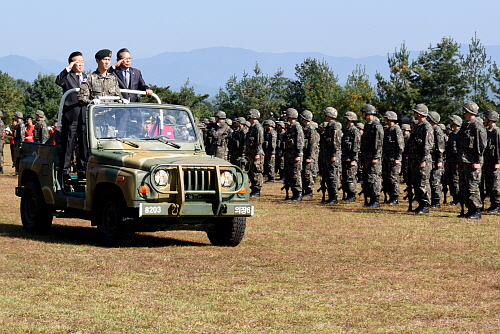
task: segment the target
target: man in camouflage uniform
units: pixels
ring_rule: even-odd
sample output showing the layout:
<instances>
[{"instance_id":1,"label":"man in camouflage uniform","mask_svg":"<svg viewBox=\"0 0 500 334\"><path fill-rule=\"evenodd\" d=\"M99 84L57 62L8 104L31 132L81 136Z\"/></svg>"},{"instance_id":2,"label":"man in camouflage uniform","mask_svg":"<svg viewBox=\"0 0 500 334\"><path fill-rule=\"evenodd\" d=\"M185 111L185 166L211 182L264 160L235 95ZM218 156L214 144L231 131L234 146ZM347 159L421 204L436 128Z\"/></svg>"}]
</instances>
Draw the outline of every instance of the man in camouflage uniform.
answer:
<instances>
[{"instance_id":1,"label":"man in camouflage uniform","mask_svg":"<svg viewBox=\"0 0 500 334\"><path fill-rule=\"evenodd\" d=\"M374 106L369 104L364 104L361 109L362 115L366 122L364 128L361 143L361 162L363 169L363 183L362 187L365 199L364 207L373 208L380 207L381 179L382 168L381 161L382 157L383 139L384 134L382 126L375 116L376 110ZM368 202L368 197L371 200Z\"/></svg>"},{"instance_id":2,"label":"man in camouflage uniform","mask_svg":"<svg viewBox=\"0 0 500 334\"><path fill-rule=\"evenodd\" d=\"M37 110L35 114L36 116L36 122L34 130L34 141L40 143L46 143L49 137L48 129L47 125L45 121L45 116L43 111L39 110Z\"/></svg>"},{"instance_id":3,"label":"man in camouflage uniform","mask_svg":"<svg viewBox=\"0 0 500 334\"><path fill-rule=\"evenodd\" d=\"M245 138L247 130L243 123L247 121L243 117L239 117L233 120L233 128L234 130L229 140L228 145L230 160L231 163L236 164L238 159L243 156L245 142Z\"/></svg>"},{"instance_id":4,"label":"man in camouflage uniform","mask_svg":"<svg viewBox=\"0 0 500 334\"><path fill-rule=\"evenodd\" d=\"M339 115L336 109L332 107L327 107L324 111L324 117L327 125L321 138L322 160L322 179L324 180L326 189L328 193L328 199L323 204L338 204L338 189L341 175L342 161L342 126L334 119Z\"/></svg>"},{"instance_id":5,"label":"man in camouflage uniform","mask_svg":"<svg viewBox=\"0 0 500 334\"><path fill-rule=\"evenodd\" d=\"M483 163L483 156L487 138L487 134L482 121L477 115L479 108L476 103L471 101L465 103L462 108L463 117L467 120L467 123L463 124L459 133L460 138L459 155L459 165L458 163L461 200L461 204L467 206L468 212L465 214L462 213L457 217L471 219L481 219L481 210L483 205L480 192L481 170Z\"/></svg>"},{"instance_id":6,"label":"man in camouflage uniform","mask_svg":"<svg viewBox=\"0 0 500 334\"><path fill-rule=\"evenodd\" d=\"M227 123L225 122L226 118L226 113L222 111L216 111L214 115L215 121L212 126L212 128L208 131L207 138L208 142L211 147L211 151L213 155L219 158L227 160L228 150L228 141L230 133L230 129Z\"/></svg>"},{"instance_id":7,"label":"man in camouflage uniform","mask_svg":"<svg viewBox=\"0 0 500 334\"><path fill-rule=\"evenodd\" d=\"M355 202L356 198L357 184L356 177L358 169L358 165L361 139L361 134L355 124L358 117L353 111L347 111L344 116L344 121L346 125L346 129L343 134L341 147L342 155L342 186L343 192L347 195L342 199L347 202Z\"/></svg>"},{"instance_id":8,"label":"man in camouflage uniform","mask_svg":"<svg viewBox=\"0 0 500 334\"><path fill-rule=\"evenodd\" d=\"M15 175L18 175L19 165L20 151L22 143L25 139L25 135L26 129L25 124L23 120L23 113L17 110L14 114L14 118L17 123L13 130L14 144L14 159L13 163L15 166Z\"/></svg>"},{"instance_id":9,"label":"man in camouflage uniform","mask_svg":"<svg viewBox=\"0 0 500 334\"><path fill-rule=\"evenodd\" d=\"M313 113L308 110L304 110L299 116L302 127L303 125L304 138L303 159L302 172L303 198L312 198L314 189L315 179L317 172L317 163L319 151L319 135L314 127L312 123Z\"/></svg>"},{"instance_id":10,"label":"man in camouflage uniform","mask_svg":"<svg viewBox=\"0 0 500 334\"><path fill-rule=\"evenodd\" d=\"M298 111L292 108L288 108L286 112L287 120L290 124L287 130L286 136L284 156L285 164L285 189L287 189L287 196L285 200L302 201L302 180L301 176L302 170L303 150L304 142L304 135L302 127L298 121L297 123ZM292 197L288 198L288 189L292 189Z\"/></svg>"},{"instance_id":11,"label":"man in camouflage uniform","mask_svg":"<svg viewBox=\"0 0 500 334\"><path fill-rule=\"evenodd\" d=\"M408 183L408 159L407 150L404 150L402 156L402 169L403 183L406 184ZM409 124L403 124L402 123L401 128L403 135L405 149L407 147L409 138L410 138L411 132L411 128Z\"/></svg>"},{"instance_id":12,"label":"man in camouflage uniform","mask_svg":"<svg viewBox=\"0 0 500 334\"><path fill-rule=\"evenodd\" d=\"M490 213L500 213L500 131L496 124L499 119L499 114L495 111L491 110L486 113L484 124L487 131L487 142L484 155L483 175L486 195L490 197L491 206L486 210Z\"/></svg>"},{"instance_id":13,"label":"man in camouflage uniform","mask_svg":"<svg viewBox=\"0 0 500 334\"><path fill-rule=\"evenodd\" d=\"M384 115L387 127L384 131L383 151L382 160L382 176L384 193L389 195L389 199L385 202L390 205L395 205L399 203L398 201L400 190L399 176L401 172L402 162L402 154L404 150L404 140L402 132L397 122L397 114L392 111L387 111Z\"/></svg>"},{"instance_id":14,"label":"man in camouflage uniform","mask_svg":"<svg viewBox=\"0 0 500 334\"><path fill-rule=\"evenodd\" d=\"M264 155L264 175L267 179L266 183L274 182L275 174L275 161L277 141L277 133L274 128L275 128L275 121L268 119L263 122L264 130L264 141L263 145Z\"/></svg>"},{"instance_id":15,"label":"man in camouflage uniform","mask_svg":"<svg viewBox=\"0 0 500 334\"><path fill-rule=\"evenodd\" d=\"M442 195L441 182L444 171L443 162L443 157L445 148L446 140L444 133L439 125L440 119L440 115L434 111L429 111L429 122L433 128L434 136L434 148L432 154L433 165L432 167L430 179L431 195L431 208L441 208L440 203Z\"/></svg>"},{"instance_id":16,"label":"man in camouflage uniform","mask_svg":"<svg viewBox=\"0 0 500 334\"><path fill-rule=\"evenodd\" d=\"M285 166L284 161L284 153L286 137L286 127L285 122L281 121L277 121L276 123L277 127L277 140L276 159L276 163L277 171L279 175L279 179L284 182L284 174L285 176L284 170Z\"/></svg>"},{"instance_id":17,"label":"man in camouflage uniform","mask_svg":"<svg viewBox=\"0 0 500 334\"><path fill-rule=\"evenodd\" d=\"M4 145L5 129L5 125L1 117L3 117L3 113L4 112L0 111L0 156L0 174L3 174L4 160L4 152L3 154Z\"/></svg>"},{"instance_id":18,"label":"man in camouflage uniform","mask_svg":"<svg viewBox=\"0 0 500 334\"><path fill-rule=\"evenodd\" d=\"M243 156L246 156L249 160L249 171L248 173L251 184L251 197L259 197L261 196L260 192L263 184L263 176L264 154L262 147L264 139L264 133L262 125L259 123L260 113L257 109L250 109L247 113L248 122L251 124L246 135Z\"/></svg>"},{"instance_id":19,"label":"man in camouflage uniform","mask_svg":"<svg viewBox=\"0 0 500 334\"><path fill-rule=\"evenodd\" d=\"M426 104L419 104L413 109L414 117L417 122L414 127L408 143L409 183L410 181L415 195L414 199L420 204L413 212L417 214L422 214L429 213L429 209L431 201L430 194L430 184L429 180L432 167L432 152L434 148L434 133L432 128L427 119L429 112Z\"/></svg>"},{"instance_id":20,"label":"man in camouflage uniform","mask_svg":"<svg viewBox=\"0 0 500 334\"><path fill-rule=\"evenodd\" d=\"M460 140L459 134L460 128L462 124L462 119L457 115L450 115L450 123L452 131L449 135L448 139L446 143L445 154L445 173L444 171L445 182L453 199L452 201L447 204L451 205L456 205L460 204L459 187L459 178L458 165L459 159L458 152Z\"/></svg>"}]
</instances>

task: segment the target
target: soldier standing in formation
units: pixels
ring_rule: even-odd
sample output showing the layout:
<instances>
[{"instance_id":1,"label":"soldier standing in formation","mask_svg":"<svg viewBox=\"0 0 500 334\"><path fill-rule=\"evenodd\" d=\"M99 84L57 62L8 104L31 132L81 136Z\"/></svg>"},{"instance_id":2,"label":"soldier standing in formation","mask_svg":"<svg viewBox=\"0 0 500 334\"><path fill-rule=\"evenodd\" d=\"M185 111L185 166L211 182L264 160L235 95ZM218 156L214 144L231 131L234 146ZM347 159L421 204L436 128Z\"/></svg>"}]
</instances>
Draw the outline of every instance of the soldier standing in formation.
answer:
<instances>
[{"instance_id":1,"label":"soldier standing in formation","mask_svg":"<svg viewBox=\"0 0 500 334\"><path fill-rule=\"evenodd\" d=\"M342 131L340 123L336 122L335 118L339 115L336 109L332 107L327 107L324 111L324 117L327 124L321 138L322 160L322 179L328 193L328 199L323 204L338 204L338 190L341 172L341 159Z\"/></svg>"},{"instance_id":2,"label":"soldier standing in formation","mask_svg":"<svg viewBox=\"0 0 500 334\"><path fill-rule=\"evenodd\" d=\"M361 162L363 170L363 184L362 186L365 199L364 207L373 208L380 207L381 179L382 168L381 165L383 138L383 129L380 123L375 117L376 110L374 106L366 103L361 109L363 117L366 121L361 142ZM368 202L368 197L371 200Z\"/></svg>"},{"instance_id":3,"label":"soldier standing in formation","mask_svg":"<svg viewBox=\"0 0 500 334\"><path fill-rule=\"evenodd\" d=\"M4 112L0 111L0 156L0 174L3 174L4 160L4 152L3 154L4 145L5 129L5 125L1 117L3 117L3 113Z\"/></svg>"},{"instance_id":4,"label":"soldier standing in formation","mask_svg":"<svg viewBox=\"0 0 500 334\"><path fill-rule=\"evenodd\" d=\"M402 158L402 171L403 183L406 184L408 183L408 159L407 151L406 149L403 151ZM404 146L405 148L407 147L409 138L410 138L411 132L411 128L409 124L402 124L401 126L402 134L403 132Z\"/></svg>"},{"instance_id":5,"label":"soldier standing in formation","mask_svg":"<svg viewBox=\"0 0 500 334\"><path fill-rule=\"evenodd\" d=\"M500 131L496 124L499 119L499 114L495 111L492 110L486 113L484 123L487 132L487 142L484 154L483 176L484 182L485 194L490 197L491 206L486 210L490 213L500 213Z\"/></svg>"},{"instance_id":6,"label":"soldier standing in formation","mask_svg":"<svg viewBox=\"0 0 500 334\"><path fill-rule=\"evenodd\" d=\"M343 135L341 147L342 155L342 187L343 191L346 195L343 199L343 201L350 202L356 202L357 183L356 176L357 174L361 140L361 134L355 124L358 117L353 111L347 111L344 116L344 120L346 124L346 129Z\"/></svg>"},{"instance_id":7,"label":"soldier standing in formation","mask_svg":"<svg viewBox=\"0 0 500 334\"><path fill-rule=\"evenodd\" d=\"M34 130L34 141L36 142L45 144L49 138L49 134L47 125L45 121L45 116L43 111L39 110L37 110L35 114L36 116L36 122Z\"/></svg>"},{"instance_id":8,"label":"soldier standing in formation","mask_svg":"<svg viewBox=\"0 0 500 334\"><path fill-rule=\"evenodd\" d=\"M233 120L233 128L234 130L228 142L228 147L231 164L236 164L238 159L243 155L244 150L245 138L247 130L244 126L245 119L243 117L239 117Z\"/></svg>"},{"instance_id":9,"label":"soldier standing in formation","mask_svg":"<svg viewBox=\"0 0 500 334\"><path fill-rule=\"evenodd\" d=\"M429 111L429 122L433 128L434 138L434 147L432 153L432 168L430 177L431 197L431 208L441 208L440 203L442 195L442 190L441 185L442 176L444 172L443 163L443 158L445 147L446 141L445 136L440 126L439 127L440 116L437 112L433 111Z\"/></svg>"},{"instance_id":10,"label":"soldier standing in formation","mask_svg":"<svg viewBox=\"0 0 500 334\"><path fill-rule=\"evenodd\" d=\"M313 196L315 180L317 173L317 166L319 150L319 135L312 123L313 113L308 110L304 110L299 117L303 127L304 137L303 159L302 174L303 198L312 198Z\"/></svg>"},{"instance_id":11,"label":"soldier standing in formation","mask_svg":"<svg viewBox=\"0 0 500 334\"><path fill-rule=\"evenodd\" d=\"M302 180L301 176L302 170L303 148L304 144L304 136L302 126L297 122L298 114L297 110L290 108L286 112L287 120L290 124L286 133L286 137L284 157L285 163L285 189L287 189L287 195L286 200L301 201L302 199ZM292 189L292 197L288 198L288 189Z\"/></svg>"},{"instance_id":12,"label":"soldier standing in formation","mask_svg":"<svg viewBox=\"0 0 500 334\"><path fill-rule=\"evenodd\" d=\"M434 135L433 130L427 119L429 114L427 106L423 104L419 104L413 109L415 118L418 123L415 125L408 144L409 174L409 178L415 195L415 199L419 205L413 212L420 214L429 213L429 209L431 201L430 194L430 184L429 179L432 166L432 152L434 148Z\"/></svg>"},{"instance_id":13,"label":"soldier standing in formation","mask_svg":"<svg viewBox=\"0 0 500 334\"><path fill-rule=\"evenodd\" d=\"M385 203L390 205L394 205L398 204L400 188L399 176L401 172L402 162L402 154L404 150L404 140L402 132L397 122L397 114L392 111L387 111L384 116L387 126L384 132L382 163L382 176L384 193L389 195L389 199Z\"/></svg>"},{"instance_id":14,"label":"soldier standing in formation","mask_svg":"<svg viewBox=\"0 0 500 334\"><path fill-rule=\"evenodd\" d=\"M277 139L277 134L275 130L275 121L268 119L263 122L264 130L264 141L263 145L264 155L264 175L267 179L266 183L270 183L274 182L275 174L275 162Z\"/></svg>"},{"instance_id":15,"label":"soldier standing in formation","mask_svg":"<svg viewBox=\"0 0 500 334\"><path fill-rule=\"evenodd\" d=\"M285 173L284 172L285 165L284 164L284 152L286 137L286 129L285 122L281 121L277 121L276 123L277 127L277 138L276 161L276 165L278 174L281 181L284 181L284 177Z\"/></svg>"},{"instance_id":16,"label":"soldier standing in formation","mask_svg":"<svg viewBox=\"0 0 500 334\"><path fill-rule=\"evenodd\" d=\"M208 131L207 136L208 145L212 146L211 147L210 151L215 157L227 160L228 158L228 143L230 132L230 128L226 122L226 113L222 111L216 111L214 115L215 121L212 125L212 128Z\"/></svg>"},{"instance_id":17,"label":"soldier standing in formation","mask_svg":"<svg viewBox=\"0 0 500 334\"><path fill-rule=\"evenodd\" d=\"M260 197L260 194L263 183L263 176L264 154L262 147L264 136L263 126L259 123L260 113L257 109L250 109L247 114L247 118L250 126L246 135L243 156L246 156L249 160L250 165L249 168L249 179L251 183L251 197Z\"/></svg>"},{"instance_id":18,"label":"soldier standing in formation","mask_svg":"<svg viewBox=\"0 0 500 334\"><path fill-rule=\"evenodd\" d=\"M460 128L462 124L462 119L457 115L450 115L450 123L452 131L449 135L448 139L446 143L445 156L445 170L444 174L445 178L445 182L453 199L452 201L447 204L452 205L456 205L460 204L459 188L458 157L458 151L460 140L459 134Z\"/></svg>"}]
</instances>

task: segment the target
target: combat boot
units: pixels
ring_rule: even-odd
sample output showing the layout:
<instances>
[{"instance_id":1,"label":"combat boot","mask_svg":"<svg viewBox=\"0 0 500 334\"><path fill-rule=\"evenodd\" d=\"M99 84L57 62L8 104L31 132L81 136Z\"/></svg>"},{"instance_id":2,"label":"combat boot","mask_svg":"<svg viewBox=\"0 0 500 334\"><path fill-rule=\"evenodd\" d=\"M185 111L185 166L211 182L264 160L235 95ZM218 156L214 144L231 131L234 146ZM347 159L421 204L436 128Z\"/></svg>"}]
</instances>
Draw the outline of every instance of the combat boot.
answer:
<instances>
[{"instance_id":1,"label":"combat boot","mask_svg":"<svg viewBox=\"0 0 500 334\"><path fill-rule=\"evenodd\" d=\"M293 201L302 201L302 197L301 192L295 191L293 193L293 197L290 199Z\"/></svg>"},{"instance_id":2,"label":"combat boot","mask_svg":"<svg viewBox=\"0 0 500 334\"><path fill-rule=\"evenodd\" d=\"M328 200L324 203L327 204L338 204L337 196L337 192L331 189L328 189Z\"/></svg>"},{"instance_id":3,"label":"combat boot","mask_svg":"<svg viewBox=\"0 0 500 334\"><path fill-rule=\"evenodd\" d=\"M250 192L250 197L259 197L261 196L260 191L260 189L254 189L256 188L252 189L251 194Z\"/></svg>"},{"instance_id":4,"label":"combat boot","mask_svg":"<svg viewBox=\"0 0 500 334\"><path fill-rule=\"evenodd\" d=\"M354 193L347 193L347 195L345 199L342 201L349 202L355 202L356 200L356 194Z\"/></svg>"},{"instance_id":5,"label":"combat boot","mask_svg":"<svg viewBox=\"0 0 500 334\"><path fill-rule=\"evenodd\" d=\"M370 198L370 203L366 206L369 208L376 208L380 207L379 196L375 196Z\"/></svg>"},{"instance_id":6,"label":"combat boot","mask_svg":"<svg viewBox=\"0 0 500 334\"><path fill-rule=\"evenodd\" d=\"M429 212L429 206L426 204L420 204L418 208L414 210L414 213L417 214L428 214Z\"/></svg>"},{"instance_id":7,"label":"combat boot","mask_svg":"<svg viewBox=\"0 0 500 334\"><path fill-rule=\"evenodd\" d=\"M493 201L491 205L487 210L488 213L500 213L500 207L499 203L494 203Z\"/></svg>"},{"instance_id":8,"label":"combat boot","mask_svg":"<svg viewBox=\"0 0 500 334\"><path fill-rule=\"evenodd\" d=\"M301 197L304 199L311 198L313 198L313 194L312 190L307 190L303 193L305 194Z\"/></svg>"},{"instance_id":9,"label":"combat boot","mask_svg":"<svg viewBox=\"0 0 500 334\"><path fill-rule=\"evenodd\" d=\"M471 219L482 219L481 212L481 210L479 209L473 209L475 210L470 210L464 217L464 218Z\"/></svg>"},{"instance_id":10,"label":"combat boot","mask_svg":"<svg viewBox=\"0 0 500 334\"><path fill-rule=\"evenodd\" d=\"M274 183L275 182L274 179L275 178L269 177L267 181L264 183Z\"/></svg>"},{"instance_id":11,"label":"combat boot","mask_svg":"<svg viewBox=\"0 0 500 334\"><path fill-rule=\"evenodd\" d=\"M4 174L3 169L4 168L0 168L0 174Z\"/></svg>"},{"instance_id":12,"label":"combat boot","mask_svg":"<svg viewBox=\"0 0 500 334\"><path fill-rule=\"evenodd\" d=\"M433 201L431 205L431 208L441 208L441 206L439 202L440 201Z\"/></svg>"},{"instance_id":13,"label":"combat boot","mask_svg":"<svg viewBox=\"0 0 500 334\"><path fill-rule=\"evenodd\" d=\"M389 201L386 203L389 205L395 205L399 204L398 197L399 196L393 196L395 197L391 197Z\"/></svg>"}]
</instances>

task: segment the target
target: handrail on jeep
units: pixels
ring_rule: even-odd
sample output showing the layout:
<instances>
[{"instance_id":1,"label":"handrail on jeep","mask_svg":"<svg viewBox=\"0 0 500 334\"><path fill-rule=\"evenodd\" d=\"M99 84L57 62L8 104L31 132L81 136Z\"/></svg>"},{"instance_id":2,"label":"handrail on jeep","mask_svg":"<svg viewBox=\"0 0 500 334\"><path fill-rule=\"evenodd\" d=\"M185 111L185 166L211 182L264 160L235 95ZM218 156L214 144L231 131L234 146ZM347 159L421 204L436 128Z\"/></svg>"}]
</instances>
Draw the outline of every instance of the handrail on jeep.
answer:
<instances>
[{"instance_id":1,"label":"handrail on jeep","mask_svg":"<svg viewBox=\"0 0 500 334\"><path fill-rule=\"evenodd\" d=\"M74 92L78 92L81 88L72 88L64 93L61 98L59 106L58 116L57 120L58 124L57 131L61 131L62 112L64 105L65 102L68 95ZM120 92L124 93L135 94L146 95L146 91L133 90L129 89L120 89ZM154 92L151 97L155 98L159 105L160 103L161 105L161 100ZM109 96L108 99L110 99ZM116 99L118 98L113 98Z\"/></svg>"}]
</instances>

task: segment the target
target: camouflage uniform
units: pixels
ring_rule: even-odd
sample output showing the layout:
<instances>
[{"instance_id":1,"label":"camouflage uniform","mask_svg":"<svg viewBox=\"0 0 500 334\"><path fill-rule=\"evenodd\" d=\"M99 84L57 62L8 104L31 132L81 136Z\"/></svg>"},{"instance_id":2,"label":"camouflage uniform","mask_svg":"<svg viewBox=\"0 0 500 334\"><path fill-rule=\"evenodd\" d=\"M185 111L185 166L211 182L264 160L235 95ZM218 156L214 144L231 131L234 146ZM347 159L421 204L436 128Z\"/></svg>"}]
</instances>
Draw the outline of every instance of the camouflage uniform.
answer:
<instances>
[{"instance_id":1,"label":"camouflage uniform","mask_svg":"<svg viewBox=\"0 0 500 334\"><path fill-rule=\"evenodd\" d=\"M414 199L419 203L419 207L413 212L420 213L428 213L431 201L430 194L430 174L432 167L432 154L434 147L434 133L430 123L426 120L415 125L408 143L409 180L415 194ZM413 110L421 115L428 116L428 110L425 105L419 104ZM425 166L421 169L420 164L425 161Z\"/></svg>"},{"instance_id":2,"label":"camouflage uniform","mask_svg":"<svg viewBox=\"0 0 500 334\"><path fill-rule=\"evenodd\" d=\"M48 128L44 118L45 117L43 111L39 110L36 112L36 116L43 119L41 119L36 121L35 127L34 130L34 141L40 143L46 143L49 137Z\"/></svg>"},{"instance_id":3,"label":"camouflage uniform","mask_svg":"<svg viewBox=\"0 0 500 334\"><path fill-rule=\"evenodd\" d=\"M342 165L342 128L340 124L333 119L337 117L337 110L331 107L327 107L324 112L325 117L331 117L326 127L322 137L321 147L322 151L322 179L324 180L328 195L328 199L324 204L339 204L337 199Z\"/></svg>"},{"instance_id":4,"label":"camouflage uniform","mask_svg":"<svg viewBox=\"0 0 500 334\"><path fill-rule=\"evenodd\" d=\"M402 156L402 169L403 183L407 184L408 180L408 164L407 157L408 159L407 150L404 150ZM409 124L405 124L401 125L401 127L402 132L403 130L404 147L406 148L408 144L409 139L411 135L411 129Z\"/></svg>"},{"instance_id":5,"label":"camouflage uniform","mask_svg":"<svg viewBox=\"0 0 500 334\"><path fill-rule=\"evenodd\" d=\"M312 198L314 189L315 181L317 174L317 167L319 151L319 134L311 123L313 113L309 112L307 121L311 122L308 126L303 125L304 139L303 157L302 176L303 193L305 198ZM300 115L302 116L306 110Z\"/></svg>"},{"instance_id":6,"label":"camouflage uniform","mask_svg":"<svg viewBox=\"0 0 500 334\"><path fill-rule=\"evenodd\" d=\"M14 155L14 159L13 163L15 166L15 173L17 176L19 168L19 163L18 158L19 160L20 149L22 145L22 142L25 141L25 135L26 129L25 124L22 119L23 116L21 112L16 112L15 111L14 116L18 118L18 122L13 131L14 142L14 146L13 148L14 152L13 157Z\"/></svg>"},{"instance_id":7,"label":"camouflage uniform","mask_svg":"<svg viewBox=\"0 0 500 334\"><path fill-rule=\"evenodd\" d=\"M446 140L445 135L439 125L440 117L438 113L432 111L429 113L429 117L435 125L431 125L433 129L434 135L434 148L432 154L433 165L432 167L430 179L431 193L431 203L432 207L436 208L440 208L440 202L442 195L441 182L444 171L444 166L438 167L439 163L443 164L443 157L445 148Z\"/></svg>"},{"instance_id":8,"label":"camouflage uniform","mask_svg":"<svg viewBox=\"0 0 500 334\"><path fill-rule=\"evenodd\" d=\"M463 124L459 133L460 138L459 155L459 171L460 193L462 196L461 203L468 207L468 213L463 216L466 218L471 218L476 219L481 218L480 211L483 205L480 194L481 167L483 164L483 155L487 137L486 131L481 118L476 117ZM464 104L463 110L472 114L476 115L479 109L474 102L468 102ZM480 168L474 169L472 164L479 164Z\"/></svg>"},{"instance_id":9,"label":"camouflage uniform","mask_svg":"<svg viewBox=\"0 0 500 334\"><path fill-rule=\"evenodd\" d=\"M382 167L381 163L383 143L383 138L384 134L382 126L377 119L372 119L365 124L361 142L361 164L363 168L363 191L365 198L365 206L370 207L376 207L380 206L379 201L381 190L381 179ZM375 108L370 105L364 105L361 110L364 113L375 114ZM371 198L369 204L367 198Z\"/></svg>"},{"instance_id":10,"label":"camouflage uniform","mask_svg":"<svg viewBox=\"0 0 500 334\"><path fill-rule=\"evenodd\" d=\"M460 127L452 132L450 134L446 144L445 153L445 170L444 174L445 178L445 182L453 199L454 200L448 204L452 205L456 205L460 202L459 189L459 174L457 166L459 161L458 154L459 145L460 141L459 133ZM452 115L449 119L459 126L463 125L462 124L462 119L456 115Z\"/></svg>"},{"instance_id":11,"label":"camouflage uniform","mask_svg":"<svg viewBox=\"0 0 500 334\"><path fill-rule=\"evenodd\" d=\"M264 153L262 147L264 136L263 126L258 121L252 123L246 135L244 149L244 155L248 157L250 164L248 172L252 190L251 196L258 197L263 184L263 175ZM257 119L260 118L260 112L252 108L248 113L248 117ZM259 155L259 159L255 160L255 156Z\"/></svg>"},{"instance_id":12,"label":"camouflage uniform","mask_svg":"<svg viewBox=\"0 0 500 334\"><path fill-rule=\"evenodd\" d=\"M274 182L275 172L275 162L277 139L277 133L274 129L275 125L274 121L270 120L263 121L264 129L264 140L263 144L264 156L264 175L268 178L267 182ZM273 127L268 131L267 126Z\"/></svg>"},{"instance_id":13,"label":"camouflage uniform","mask_svg":"<svg viewBox=\"0 0 500 334\"><path fill-rule=\"evenodd\" d=\"M88 75L86 79L81 83L80 87L80 91L78 93L78 99L80 103L86 105L90 103L94 99L99 98L105 96L121 96L120 90L116 76L109 74L103 77L96 69L96 71Z\"/></svg>"},{"instance_id":14,"label":"camouflage uniform","mask_svg":"<svg viewBox=\"0 0 500 334\"><path fill-rule=\"evenodd\" d=\"M236 164L238 158L242 157L244 151L245 141L247 130L245 126L242 126L235 130L234 130L230 138L229 137L228 145L230 160L231 163ZM235 120L235 123L243 124L244 120L242 117Z\"/></svg>"},{"instance_id":15,"label":"camouflage uniform","mask_svg":"<svg viewBox=\"0 0 500 334\"><path fill-rule=\"evenodd\" d=\"M214 123L212 129L208 133L208 140L211 146L211 151L213 155L219 158L227 160L228 158L228 142L230 134L230 128L226 122L224 121L221 122L220 120L225 120L226 116L225 112L217 111L214 117L220 119Z\"/></svg>"},{"instance_id":16,"label":"camouflage uniform","mask_svg":"<svg viewBox=\"0 0 500 334\"><path fill-rule=\"evenodd\" d=\"M283 121L279 121L277 122L278 126L277 138L276 161L276 165L277 171L279 175L280 180L284 180L284 176L285 174L284 170L285 166L284 159L284 153L286 138L286 127L284 122Z\"/></svg>"},{"instance_id":17,"label":"camouflage uniform","mask_svg":"<svg viewBox=\"0 0 500 334\"><path fill-rule=\"evenodd\" d=\"M3 174L4 160L4 155L3 151L4 149L5 125L1 117L3 117L3 113L4 112L0 111L0 156L0 174Z\"/></svg>"},{"instance_id":18,"label":"camouflage uniform","mask_svg":"<svg viewBox=\"0 0 500 334\"><path fill-rule=\"evenodd\" d=\"M500 130L494 122L491 127L487 128L487 142L484 154L483 176L484 180L485 194L490 197L491 206L486 210L491 213L500 213L500 168L496 168L500 163ZM495 122L499 120L498 113L494 111L490 111L486 116L486 121L491 121Z\"/></svg>"},{"instance_id":19,"label":"camouflage uniform","mask_svg":"<svg viewBox=\"0 0 500 334\"><path fill-rule=\"evenodd\" d=\"M342 184L343 192L347 195L343 199L350 202L355 201L356 197L357 185L356 175L358 170L361 138L361 134L357 127L353 124L352 126L349 126L343 134L341 147L342 155ZM356 114L352 112L346 112L345 116L348 120L353 121L357 120ZM352 165L353 160L357 164Z\"/></svg>"},{"instance_id":20,"label":"camouflage uniform","mask_svg":"<svg viewBox=\"0 0 500 334\"><path fill-rule=\"evenodd\" d=\"M293 196L290 200L298 201L302 199L302 177L301 179L304 140L304 135L302 127L299 122L295 121L290 124L286 133L285 149L284 153L285 171L285 189L292 189ZM290 107L287 111L287 117L296 119L298 116L298 112L294 109ZM296 161L296 157L300 157L300 161Z\"/></svg>"},{"instance_id":21,"label":"camouflage uniform","mask_svg":"<svg viewBox=\"0 0 500 334\"><path fill-rule=\"evenodd\" d=\"M401 172L401 168L402 154L404 150L404 140L402 132L398 124L394 124L384 130L383 152L382 157L382 176L384 193L389 195L389 200L385 202L388 204L398 204L398 200L400 189L399 176ZM395 122L397 121L397 117L396 113L387 111L385 117L389 120ZM397 160L399 163L395 164Z\"/></svg>"}]
</instances>

